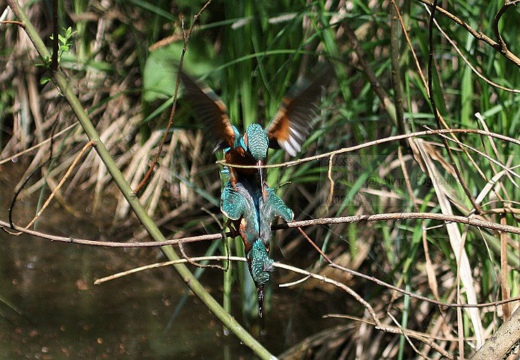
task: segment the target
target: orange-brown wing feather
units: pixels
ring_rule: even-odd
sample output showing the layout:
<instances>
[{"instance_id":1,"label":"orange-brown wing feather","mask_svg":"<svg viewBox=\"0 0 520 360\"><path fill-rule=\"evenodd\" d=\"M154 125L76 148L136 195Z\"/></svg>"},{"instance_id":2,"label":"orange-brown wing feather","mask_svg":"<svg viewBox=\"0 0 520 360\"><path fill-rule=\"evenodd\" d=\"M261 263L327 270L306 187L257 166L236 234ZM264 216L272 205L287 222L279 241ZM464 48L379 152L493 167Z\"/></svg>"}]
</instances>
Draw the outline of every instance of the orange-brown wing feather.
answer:
<instances>
[{"instance_id":1,"label":"orange-brown wing feather","mask_svg":"<svg viewBox=\"0 0 520 360\"><path fill-rule=\"evenodd\" d=\"M235 134L227 113L227 107L209 87L201 87L187 75L179 70L179 75L184 88L183 98L188 101L201 122L206 133L217 141L217 145L214 150L226 147L233 147Z\"/></svg>"},{"instance_id":2,"label":"orange-brown wing feather","mask_svg":"<svg viewBox=\"0 0 520 360\"><path fill-rule=\"evenodd\" d=\"M313 82L298 93L293 97L287 96L283 98L282 103L270 125L268 126L267 131L270 142L270 147L275 148L282 148L292 156L295 156L308 136L317 115L317 103L320 98L321 92L324 86L329 82L332 75L330 71L326 71Z\"/></svg>"}]
</instances>

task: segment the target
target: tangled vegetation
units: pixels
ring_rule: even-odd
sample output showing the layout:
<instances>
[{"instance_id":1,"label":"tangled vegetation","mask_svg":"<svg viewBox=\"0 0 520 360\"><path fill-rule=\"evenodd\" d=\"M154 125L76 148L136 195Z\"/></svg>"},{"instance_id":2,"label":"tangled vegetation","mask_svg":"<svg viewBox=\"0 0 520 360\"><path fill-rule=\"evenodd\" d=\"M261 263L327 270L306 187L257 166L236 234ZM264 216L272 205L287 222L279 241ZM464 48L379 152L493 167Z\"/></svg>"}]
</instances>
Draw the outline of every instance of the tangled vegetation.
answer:
<instances>
[{"instance_id":1,"label":"tangled vegetation","mask_svg":"<svg viewBox=\"0 0 520 360\"><path fill-rule=\"evenodd\" d=\"M520 96L515 84L520 82L516 0L504 3L405 1L267 1L168 2L75 0L61 3L57 11L60 36L53 42L53 11L42 2L22 4L48 49L58 49L58 60L38 56L23 21L7 11L1 23L0 128L0 165L14 159L23 163L31 180L17 195L19 199L37 193L52 194L61 205L85 217L110 208L113 219L103 222L107 232L123 234L119 241L129 240L128 224L135 230L145 215L133 215L133 205L124 197L87 131L80 124L74 107L51 68L56 60L72 94L78 98L110 156L150 216L168 238L176 239L221 231L224 220L218 210L221 184L212 146L182 99L176 76L179 66L218 91L237 127L242 129L255 122L268 123L291 85L312 77L325 62L333 67L334 82L323 95L315 129L295 160L280 151L271 152L267 181L294 211L297 226L289 224L275 234L274 257L278 262L277 283L291 283L305 275L311 278L293 285L311 297L317 295L345 303L345 313L328 315L344 319L344 324L313 334L279 356L286 359L423 358L486 356L479 348L511 317L517 316L520 292L519 197ZM86 211L72 206L79 192L93 199ZM209 255L226 255L227 248L241 256L239 244L230 241ZM230 289L235 276L223 271L224 289ZM254 304L244 308L244 320L257 309ZM149 240L144 231L132 241ZM508 340L519 343L520 329ZM251 346L262 358L266 354Z\"/></svg>"}]
</instances>

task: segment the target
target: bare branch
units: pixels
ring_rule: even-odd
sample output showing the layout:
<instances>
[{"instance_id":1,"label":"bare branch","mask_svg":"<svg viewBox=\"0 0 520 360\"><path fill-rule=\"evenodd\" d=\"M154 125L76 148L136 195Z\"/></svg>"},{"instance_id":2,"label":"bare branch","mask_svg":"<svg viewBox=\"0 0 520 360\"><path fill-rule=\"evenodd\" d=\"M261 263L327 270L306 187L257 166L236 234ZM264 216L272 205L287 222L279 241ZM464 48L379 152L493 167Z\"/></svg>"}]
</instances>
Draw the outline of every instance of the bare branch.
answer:
<instances>
[{"instance_id":1,"label":"bare branch","mask_svg":"<svg viewBox=\"0 0 520 360\"><path fill-rule=\"evenodd\" d=\"M520 59L515 54L508 50L504 43L502 44L492 39L485 34L474 29L468 24L456 16L441 7L437 7L437 11L456 23L465 29L473 36L478 40L486 43L491 46L498 51L505 57L516 65L520 67ZM499 11L495 17L496 25L494 20L494 29L495 35L498 34L499 39L502 39L498 31L498 21L501 17L504 12L508 9L510 5L516 4L519 1L517 0L511 2L507 2ZM418 0L430 7L434 5L428 0Z\"/></svg>"},{"instance_id":2,"label":"bare branch","mask_svg":"<svg viewBox=\"0 0 520 360\"><path fill-rule=\"evenodd\" d=\"M428 130L424 131L398 135L366 142L362 144L344 148L314 156L282 163L270 165L258 166L229 164L224 161L217 161L216 163L229 167L244 168L267 168L289 167L312 161L318 160L331 157L331 155L336 155L356 151L365 148L386 143L414 137L423 137L433 135L462 133L471 134L477 134L494 138L515 144L520 146L520 140L509 137L505 135L477 129L449 129Z\"/></svg>"}]
</instances>

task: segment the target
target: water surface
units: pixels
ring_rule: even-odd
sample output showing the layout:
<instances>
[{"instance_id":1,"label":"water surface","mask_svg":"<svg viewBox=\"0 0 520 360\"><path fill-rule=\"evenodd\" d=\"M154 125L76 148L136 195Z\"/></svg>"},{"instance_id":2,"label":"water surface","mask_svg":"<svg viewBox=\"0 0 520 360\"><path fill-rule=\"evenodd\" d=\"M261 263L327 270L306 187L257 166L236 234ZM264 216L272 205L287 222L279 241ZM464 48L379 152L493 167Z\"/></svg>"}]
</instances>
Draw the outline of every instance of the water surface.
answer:
<instances>
[{"instance_id":1,"label":"water surface","mask_svg":"<svg viewBox=\"0 0 520 360\"><path fill-rule=\"evenodd\" d=\"M51 359L72 358L105 359L251 359L253 354L232 335L225 337L220 323L194 296L190 296L175 320L171 322L172 314L187 288L171 267L161 268L135 274L99 285L93 285L96 279L139 266L165 260L157 249L114 249L56 243L24 235L15 237L0 231L0 358L5 359ZM266 320L267 335L262 339L265 345L273 354L278 354L318 330L334 324L332 320L322 320L321 316L345 305L319 302L294 290L273 286L272 306ZM37 223L36 230L52 234L107 241L108 231L101 219L112 214L97 214L89 219L87 210L88 198L84 203L76 202L76 207L82 216L74 216L55 203ZM14 184L18 181L21 171L15 164L0 167L0 219L6 221ZM200 279L220 302L221 297L222 271L208 270ZM36 210L36 199L25 199L17 204L15 223L24 224ZM240 297L236 294L234 300L235 317L241 322L239 306Z\"/></svg>"}]
</instances>

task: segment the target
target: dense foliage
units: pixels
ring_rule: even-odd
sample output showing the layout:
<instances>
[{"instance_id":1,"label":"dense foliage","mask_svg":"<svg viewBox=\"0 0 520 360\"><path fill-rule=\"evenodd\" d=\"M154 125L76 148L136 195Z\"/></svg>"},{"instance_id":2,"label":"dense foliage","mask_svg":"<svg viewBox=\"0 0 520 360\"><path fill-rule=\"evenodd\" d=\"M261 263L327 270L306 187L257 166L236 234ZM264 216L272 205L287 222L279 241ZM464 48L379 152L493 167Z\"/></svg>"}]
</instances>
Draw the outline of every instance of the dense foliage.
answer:
<instances>
[{"instance_id":1,"label":"dense foliage","mask_svg":"<svg viewBox=\"0 0 520 360\"><path fill-rule=\"evenodd\" d=\"M302 162L268 169L268 182L295 212L296 220L393 213L425 213L462 216L516 227L518 214L518 135L520 131L519 91L514 87L520 82L517 9L494 2L444 2L435 9L435 24L430 21L432 6L428 1L350 1L214 1L193 21L205 2L179 1L77 1L60 3L60 65L130 184L136 189L153 162L166 130L166 141L154 170L139 197L156 220L174 234L192 235L220 231L220 225L202 207L223 221L218 209L221 185L212 144L204 137L188 106L179 100L171 128L167 126L176 92L176 74L186 42L183 70L202 80L219 94L236 126L242 129L253 122L268 123L291 86L311 78L330 63L335 79L324 94L315 128L298 157ZM519 295L520 248L518 234L430 219L410 219L405 214L378 222L365 221L306 227L306 233L336 265L355 270L412 293L445 303L491 303ZM299 285L305 296L323 296L349 303L342 314L365 319L333 331L335 336L315 336L311 345L318 358L354 358L364 352L366 358L403 358L469 355L508 318L517 304L465 310L441 306L397 292L337 268L332 268L296 229L277 231L273 258L348 285L372 307L384 331L377 330L368 308L333 284L310 280ZM73 114L50 78L43 60L37 58L21 27L2 23L0 94L0 145L2 162L14 155L28 165L27 174L37 169L35 181L21 195L54 188L87 141ZM77 189L93 195L89 211L100 209L105 198L115 196L113 224L123 224L131 212L94 151L89 152L59 190L62 199L74 200ZM43 1L26 5L29 16L51 48L52 12ZM277 269L278 282L295 281L300 275ZM291 160L282 151L271 151L271 165ZM404 135L438 129L456 129L455 133ZM399 328L417 331L403 336ZM315 160L305 158L328 153Z\"/></svg>"}]
</instances>

